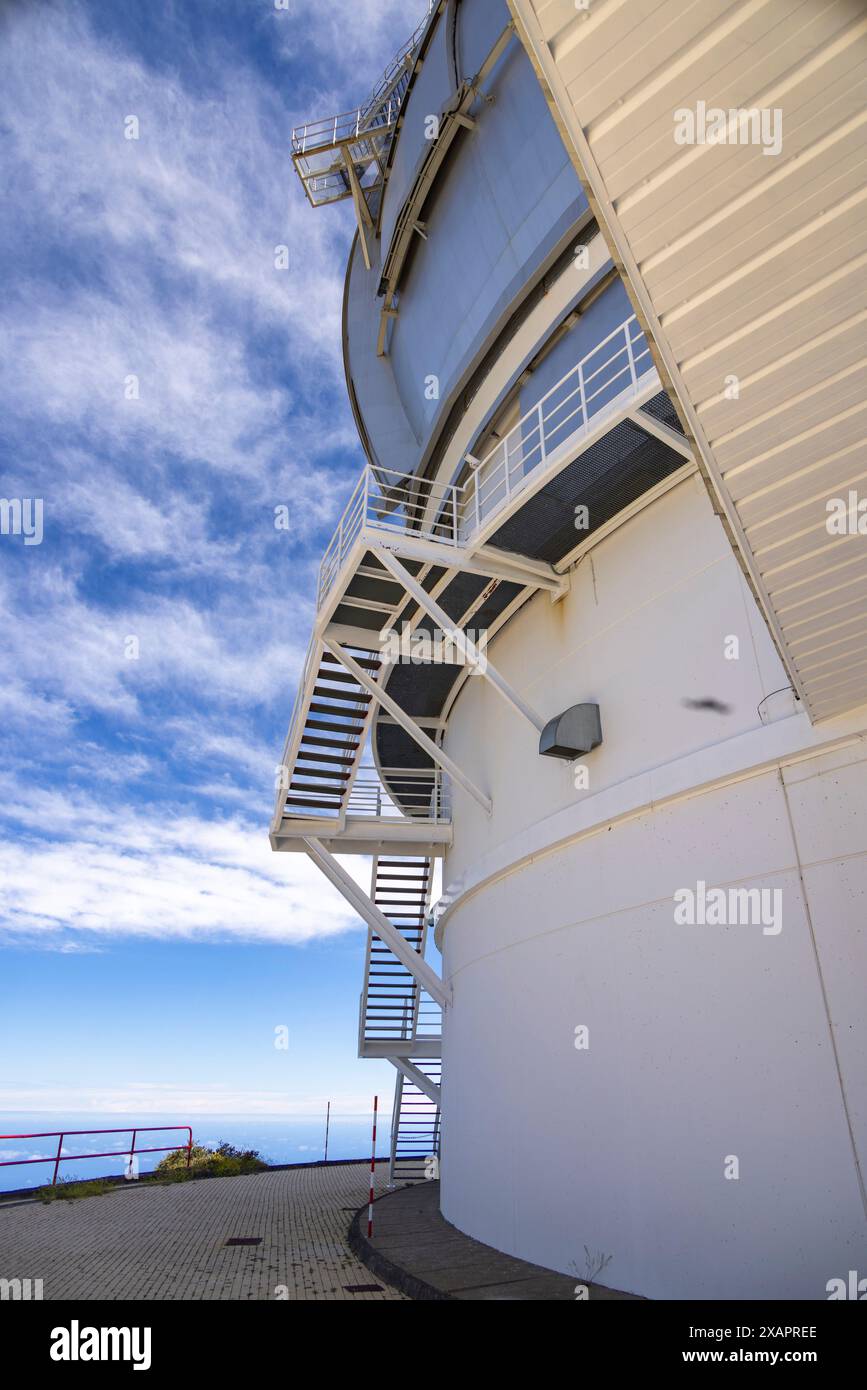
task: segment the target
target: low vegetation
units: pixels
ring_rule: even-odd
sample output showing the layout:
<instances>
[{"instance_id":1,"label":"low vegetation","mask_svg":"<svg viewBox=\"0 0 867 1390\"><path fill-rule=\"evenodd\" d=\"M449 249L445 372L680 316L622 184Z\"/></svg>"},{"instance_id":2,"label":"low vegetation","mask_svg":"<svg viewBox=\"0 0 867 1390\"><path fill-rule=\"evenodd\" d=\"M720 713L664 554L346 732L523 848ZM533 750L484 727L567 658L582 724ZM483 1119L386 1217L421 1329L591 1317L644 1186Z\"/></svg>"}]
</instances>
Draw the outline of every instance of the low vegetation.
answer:
<instances>
[{"instance_id":1,"label":"low vegetation","mask_svg":"<svg viewBox=\"0 0 867 1390\"><path fill-rule=\"evenodd\" d=\"M48 1185L37 1190L36 1195L44 1204L59 1200L75 1200L85 1197L96 1195L101 1195L112 1190L118 1184L108 1180L74 1181L61 1179L56 1185Z\"/></svg>"},{"instance_id":2,"label":"low vegetation","mask_svg":"<svg viewBox=\"0 0 867 1390\"><path fill-rule=\"evenodd\" d=\"M201 1176L233 1176L262 1171L269 1167L259 1152L253 1149L242 1150L222 1141L214 1150L200 1145L193 1145L187 1167L187 1149L174 1151L163 1158L146 1180L155 1182L182 1181Z\"/></svg>"},{"instance_id":3,"label":"low vegetation","mask_svg":"<svg viewBox=\"0 0 867 1390\"><path fill-rule=\"evenodd\" d=\"M242 1150L222 1141L215 1149L200 1145L193 1145L187 1167L187 1149L173 1151L161 1159L152 1173L142 1176L141 1182L162 1184L215 1176L235 1176L267 1170L268 1164L255 1149ZM44 1203L102 1195L124 1185L115 1179L77 1181L61 1179L54 1185L48 1185L37 1190L35 1196Z\"/></svg>"}]
</instances>

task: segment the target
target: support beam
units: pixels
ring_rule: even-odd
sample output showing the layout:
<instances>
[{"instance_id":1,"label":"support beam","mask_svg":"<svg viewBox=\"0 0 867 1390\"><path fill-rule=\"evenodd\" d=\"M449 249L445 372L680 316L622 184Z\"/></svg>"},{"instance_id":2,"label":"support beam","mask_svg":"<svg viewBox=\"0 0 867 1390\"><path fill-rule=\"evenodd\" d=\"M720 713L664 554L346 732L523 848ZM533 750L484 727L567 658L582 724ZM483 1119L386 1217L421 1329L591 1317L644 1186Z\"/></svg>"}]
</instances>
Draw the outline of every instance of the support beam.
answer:
<instances>
[{"instance_id":1,"label":"support beam","mask_svg":"<svg viewBox=\"0 0 867 1390\"><path fill-rule=\"evenodd\" d=\"M304 838L308 854L354 909L410 973L419 985L444 1009L450 1002L450 992L436 973L406 939L379 910L370 898L315 837Z\"/></svg>"},{"instance_id":2,"label":"support beam","mask_svg":"<svg viewBox=\"0 0 867 1390\"><path fill-rule=\"evenodd\" d=\"M641 409L627 411L627 418L645 431L663 442L686 459L693 460L694 454L689 442L682 433L668 425L651 417L647 412Z\"/></svg>"},{"instance_id":3,"label":"support beam","mask_svg":"<svg viewBox=\"0 0 867 1390\"><path fill-rule=\"evenodd\" d=\"M379 629L368 629L341 622L328 621L320 626L323 634L336 642L365 651L369 651L374 654L380 650L384 643Z\"/></svg>"},{"instance_id":4,"label":"support beam","mask_svg":"<svg viewBox=\"0 0 867 1390\"><path fill-rule=\"evenodd\" d=\"M414 1085L439 1107L441 1107L441 1090L429 1078L408 1060L394 1056L389 1056L388 1060Z\"/></svg>"},{"instance_id":5,"label":"support beam","mask_svg":"<svg viewBox=\"0 0 867 1390\"><path fill-rule=\"evenodd\" d=\"M568 592L568 577L561 574L551 564L513 552L505 552L494 546L484 544L473 547L473 559L486 574L490 566L496 566L491 572L492 577L507 578L505 574L499 574L498 567L504 563L513 574L515 582L521 582L549 590L557 596L561 596ZM556 588L552 588L552 580L556 582Z\"/></svg>"},{"instance_id":6,"label":"support beam","mask_svg":"<svg viewBox=\"0 0 867 1390\"><path fill-rule=\"evenodd\" d=\"M438 625L446 635L451 637L459 650L464 652L469 663L478 668L480 674L490 682L506 702L534 727L540 733L544 730L546 722L515 692L486 657L482 657L463 631L455 626L449 617L396 558L378 545L374 551L381 562Z\"/></svg>"},{"instance_id":7,"label":"support beam","mask_svg":"<svg viewBox=\"0 0 867 1390\"><path fill-rule=\"evenodd\" d=\"M559 596L565 592L567 586L562 575L558 574L551 565L487 546L471 549L421 537L412 533L396 532L392 535L370 526L365 536L371 548L381 548L401 557L439 566L446 564L454 570L525 585L532 583Z\"/></svg>"},{"instance_id":8,"label":"support beam","mask_svg":"<svg viewBox=\"0 0 867 1390\"><path fill-rule=\"evenodd\" d=\"M483 63L473 82L473 88L477 89L482 82L486 79L502 55L516 31L516 25L513 17L505 26Z\"/></svg>"},{"instance_id":9,"label":"support beam","mask_svg":"<svg viewBox=\"0 0 867 1390\"><path fill-rule=\"evenodd\" d=\"M421 1035L412 1038L397 1040L393 1038L364 1038L359 1044L359 1057L366 1059L382 1059L394 1061L394 1057L438 1060L442 1057L441 1035Z\"/></svg>"},{"instance_id":10,"label":"support beam","mask_svg":"<svg viewBox=\"0 0 867 1390\"><path fill-rule=\"evenodd\" d=\"M368 692L433 759L440 766L482 806L487 815L491 814L492 802L471 780L453 760L437 745L384 689L337 644L326 638L323 644L344 666L353 676L360 686Z\"/></svg>"},{"instance_id":11,"label":"support beam","mask_svg":"<svg viewBox=\"0 0 867 1390\"><path fill-rule=\"evenodd\" d=\"M447 721L439 717L427 716L417 716L414 721L418 726L424 729L444 730L447 726ZM399 721L387 714L379 714L377 721L378 725L383 725L398 726Z\"/></svg>"},{"instance_id":12,"label":"support beam","mask_svg":"<svg viewBox=\"0 0 867 1390\"><path fill-rule=\"evenodd\" d=\"M359 221L364 223L368 228L373 229L373 221L348 148L344 147L342 155L347 175L353 194Z\"/></svg>"},{"instance_id":13,"label":"support beam","mask_svg":"<svg viewBox=\"0 0 867 1390\"><path fill-rule=\"evenodd\" d=\"M341 152L345 169L349 183L355 208L360 241L365 267L369 271L371 267L371 259L367 238L368 230L372 231L373 225L371 216L364 193L359 182L351 156L348 148L344 147Z\"/></svg>"}]
</instances>

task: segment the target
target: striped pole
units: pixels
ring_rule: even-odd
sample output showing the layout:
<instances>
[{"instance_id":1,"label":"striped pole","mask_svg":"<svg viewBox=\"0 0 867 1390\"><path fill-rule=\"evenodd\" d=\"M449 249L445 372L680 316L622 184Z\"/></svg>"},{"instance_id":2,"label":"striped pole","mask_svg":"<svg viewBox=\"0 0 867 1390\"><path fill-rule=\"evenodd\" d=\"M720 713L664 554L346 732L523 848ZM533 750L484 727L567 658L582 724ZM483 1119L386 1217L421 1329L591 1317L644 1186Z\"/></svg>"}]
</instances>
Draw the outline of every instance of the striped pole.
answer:
<instances>
[{"instance_id":1,"label":"striped pole","mask_svg":"<svg viewBox=\"0 0 867 1390\"><path fill-rule=\"evenodd\" d=\"M327 1156L329 1132L330 1116L330 1099L327 1103L327 1111L326 1124L325 1139L324 1162L327 1162Z\"/></svg>"},{"instance_id":2,"label":"striped pole","mask_svg":"<svg viewBox=\"0 0 867 1390\"><path fill-rule=\"evenodd\" d=\"M372 1238L375 1167L376 1131L378 1096L374 1096L373 1113L373 1130L369 1196L368 1217L368 1239Z\"/></svg>"}]
</instances>

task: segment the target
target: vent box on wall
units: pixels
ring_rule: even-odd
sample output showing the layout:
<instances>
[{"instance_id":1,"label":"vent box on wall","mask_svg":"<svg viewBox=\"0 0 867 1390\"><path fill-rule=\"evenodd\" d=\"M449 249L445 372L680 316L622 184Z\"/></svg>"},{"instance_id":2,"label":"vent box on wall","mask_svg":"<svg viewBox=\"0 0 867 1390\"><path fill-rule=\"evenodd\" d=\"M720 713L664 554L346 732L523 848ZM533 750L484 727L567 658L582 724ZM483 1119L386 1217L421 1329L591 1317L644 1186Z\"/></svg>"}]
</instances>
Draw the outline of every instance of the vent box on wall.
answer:
<instances>
[{"instance_id":1,"label":"vent box on wall","mask_svg":"<svg viewBox=\"0 0 867 1390\"><path fill-rule=\"evenodd\" d=\"M575 704L548 722L540 736L539 751L540 755L570 760L589 752L601 743L602 737L599 705L592 703Z\"/></svg>"}]
</instances>

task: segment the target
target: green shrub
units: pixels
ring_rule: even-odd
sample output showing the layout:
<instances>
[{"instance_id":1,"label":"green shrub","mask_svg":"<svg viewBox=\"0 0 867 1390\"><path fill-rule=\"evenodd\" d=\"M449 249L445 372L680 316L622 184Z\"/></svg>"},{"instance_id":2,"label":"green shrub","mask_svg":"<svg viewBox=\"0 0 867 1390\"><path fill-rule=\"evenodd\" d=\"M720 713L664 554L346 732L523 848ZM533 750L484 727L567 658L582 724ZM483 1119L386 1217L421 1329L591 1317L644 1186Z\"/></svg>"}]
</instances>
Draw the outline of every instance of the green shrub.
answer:
<instances>
[{"instance_id":1,"label":"green shrub","mask_svg":"<svg viewBox=\"0 0 867 1390\"><path fill-rule=\"evenodd\" d=\"M266 1170L268 1165L257 1150L241 1150L223 1141L214 1150L201 1145L193 1145L188 1169L186 1149L176 1150L164 1156L156 1166L151 1178L158 1181L182 1181L191 1176L231 1176Z\"/></svg>"}]
</instances>

